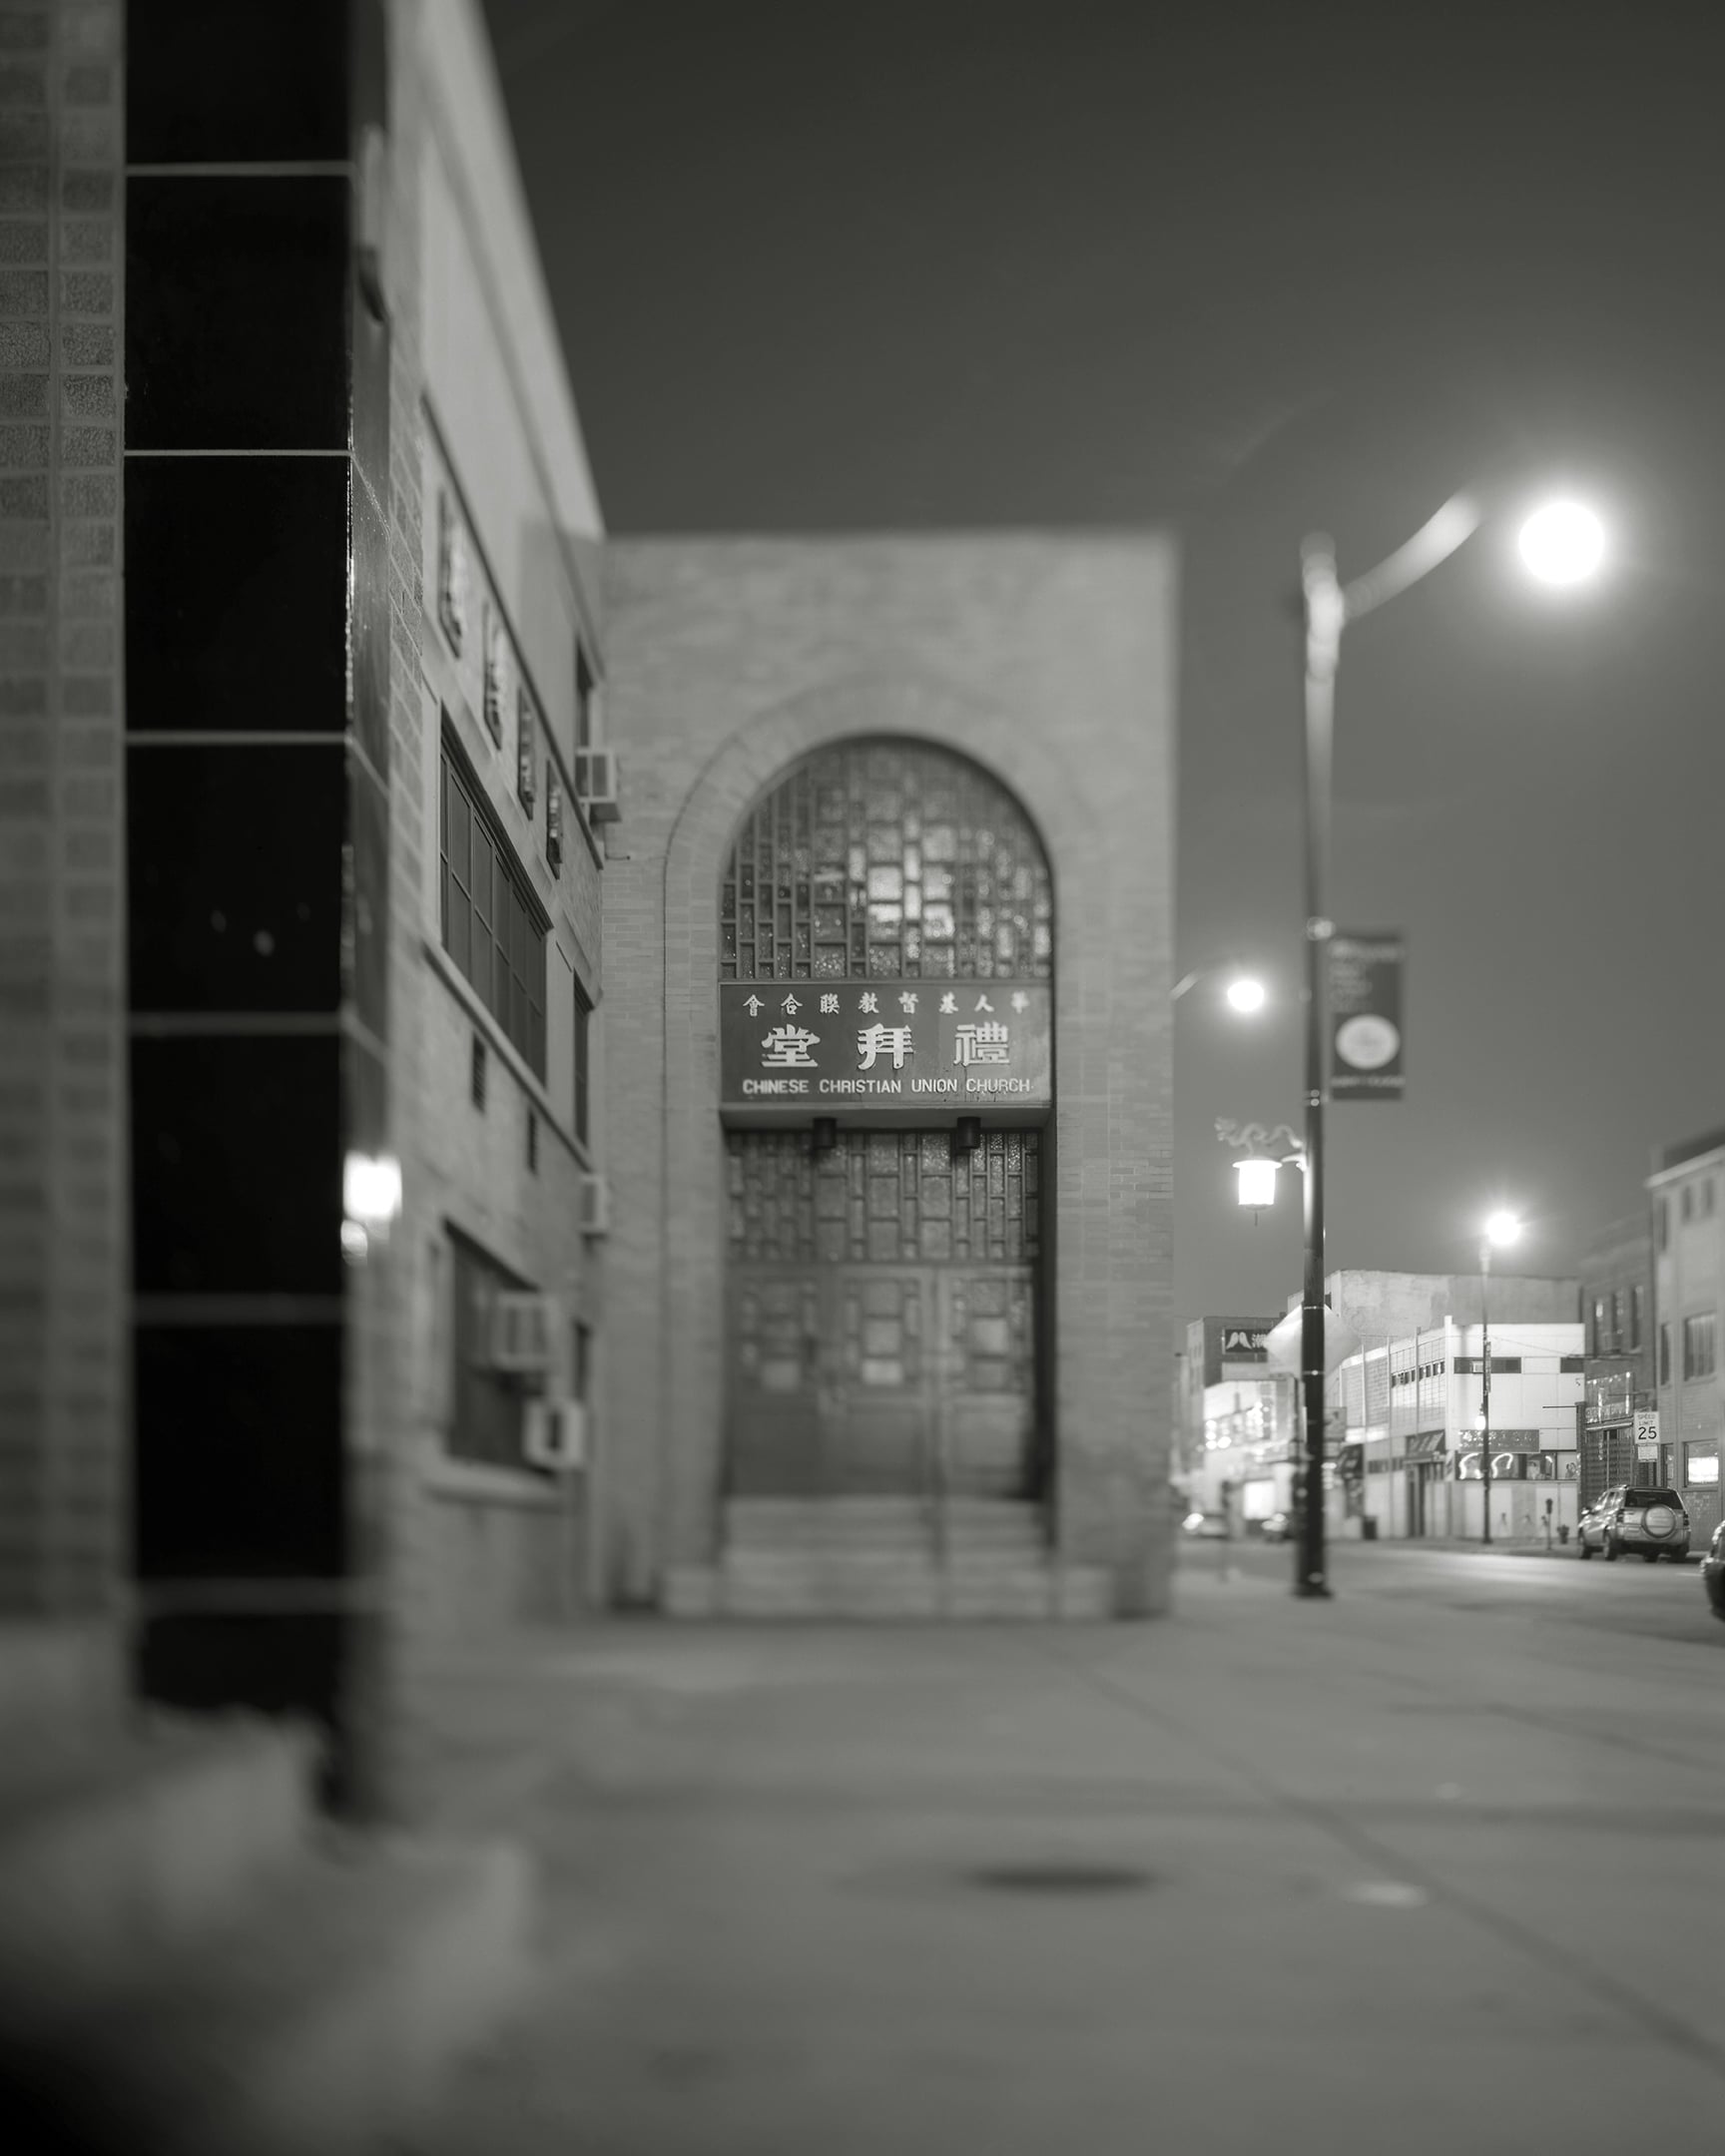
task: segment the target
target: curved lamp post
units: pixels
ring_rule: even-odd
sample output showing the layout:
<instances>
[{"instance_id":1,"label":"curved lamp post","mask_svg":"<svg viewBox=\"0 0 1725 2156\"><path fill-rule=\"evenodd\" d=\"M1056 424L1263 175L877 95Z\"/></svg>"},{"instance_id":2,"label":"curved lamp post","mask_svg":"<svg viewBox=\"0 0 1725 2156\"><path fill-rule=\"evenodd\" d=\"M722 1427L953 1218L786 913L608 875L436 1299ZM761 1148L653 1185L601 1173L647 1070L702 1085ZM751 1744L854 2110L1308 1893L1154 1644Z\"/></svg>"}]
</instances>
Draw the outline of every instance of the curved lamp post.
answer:
<instances>
[{"instance_id":1,"label":"curved lamp post","mask_svg":"<svg viewBox=\"0 0 1725 2156\"><path fill-rule=\"evenodd\" d=\"M1483 1224L1479 1248L1479 1268L1481 1288L1481 1435L1480 1472L1482 1487L1482 1541L1488 1545L1492 1539L1489 1509L1492 1472L1490 1445L1490 1351L1488 1306L1488 1288L1492 1250L1512 1245L1520 1236L1521 1223L1511 1212L1502 1210L1494 1211Z\"/></svg>"},{"instance_id":2,"label":"curved lamp post","mask_svg":"<svg viewBox=\"0 0 1725 2156\"><path fill-rule=\"evenodd\" d=\"M1297 1543L1295 1594L1301 1598L1329 1598L1321 1479L1325 1447L1324 1300L1324 1101L1327 1082L1324 949L1335 929L1326 912L1335 688L1344 629L1419 582L1457 549L1483 522L1483 506L1471 495L1457 494L1385 561L1344 585L1339 579L1332 539L1315 533L1302 546L1302 604L1305 654L1304 834L1306 1080L1304 1258L1301 1390L1306 1454L1305 1498ZM1557 500L1538 508L1522 522L1517 541L1527 572L1553 587L1580 584L1600 569L1606 550L1604 527L1594 512L1575 500Z\"/></svg>"}]
</instances>

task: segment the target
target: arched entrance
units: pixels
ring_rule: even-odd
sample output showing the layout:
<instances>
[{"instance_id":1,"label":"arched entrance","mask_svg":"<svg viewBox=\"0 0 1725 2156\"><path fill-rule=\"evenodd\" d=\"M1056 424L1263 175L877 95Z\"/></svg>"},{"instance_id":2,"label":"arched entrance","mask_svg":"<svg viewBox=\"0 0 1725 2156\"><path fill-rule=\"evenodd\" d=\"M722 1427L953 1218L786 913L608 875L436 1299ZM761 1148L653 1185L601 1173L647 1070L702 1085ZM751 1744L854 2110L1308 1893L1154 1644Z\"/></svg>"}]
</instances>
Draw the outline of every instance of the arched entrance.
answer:
<instances>
[{"instance_id":1,"label":"arched entrance","mask_svg":"<svg viewBox=\"0 0 1725 2156\"><path fill-rule=\"evenodd\" d=\"M730 1497L1027 1497L1040 1494L1047 1470L1042 1122L1050 1100L1052 890L1045 853L1022 808L975 762L922 741L869 739L828 746L785 772L743 817L722 871L718 910L728 1156L726 1489Z\"/></svg>"}]
</instances>

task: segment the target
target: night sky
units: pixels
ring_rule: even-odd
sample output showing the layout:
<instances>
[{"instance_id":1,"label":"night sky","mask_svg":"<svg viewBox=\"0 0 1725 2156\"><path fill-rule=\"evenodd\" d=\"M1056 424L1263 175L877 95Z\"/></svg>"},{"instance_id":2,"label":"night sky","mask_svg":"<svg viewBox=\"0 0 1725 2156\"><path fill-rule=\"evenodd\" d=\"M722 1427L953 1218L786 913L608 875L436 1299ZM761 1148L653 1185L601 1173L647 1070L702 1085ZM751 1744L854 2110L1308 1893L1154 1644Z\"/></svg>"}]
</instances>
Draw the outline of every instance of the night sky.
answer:
<instances>
[{"instance_id":1,"label":"night sky","mask_svg":"<svg viewBox=\"0 0 1725 2156\"><path fill-rule=\"evenodd\" d=\"M1181 1313L1278 1311L1300 1284L1298 1189L1255 1228L1236 1209L1216 1116L1300 1122L1299 677L1292 598L1303 531L1331 530L1345 576L1378 560L1462 484L1486 488L1505 516L1421 588L1348 633L1339 703L1332 910L1343 926L1407 932L1407 1099L1332 1110L1329 1264L1463 1271L1490 1204L1523 1210L1531 1231L1507 1271L1566 1272L1592 1229L1639 1206L1650 1149L1725 1124L1725 132L1717 109L1725 26L1704 6L1276 9L970 5L583 5L580 0L490 0L487 12L604 513L613 532L1163 524L1182 546L1178 967L1256 959L1278 992L1275 1011L1245 1024L1200 988L1177 1006L1177 1306ZM1554 479L1589 497L1613 528L1613 573L1584 599L1528 585L1513 561L1511 511Z\"/></svg>"}]
</instances>

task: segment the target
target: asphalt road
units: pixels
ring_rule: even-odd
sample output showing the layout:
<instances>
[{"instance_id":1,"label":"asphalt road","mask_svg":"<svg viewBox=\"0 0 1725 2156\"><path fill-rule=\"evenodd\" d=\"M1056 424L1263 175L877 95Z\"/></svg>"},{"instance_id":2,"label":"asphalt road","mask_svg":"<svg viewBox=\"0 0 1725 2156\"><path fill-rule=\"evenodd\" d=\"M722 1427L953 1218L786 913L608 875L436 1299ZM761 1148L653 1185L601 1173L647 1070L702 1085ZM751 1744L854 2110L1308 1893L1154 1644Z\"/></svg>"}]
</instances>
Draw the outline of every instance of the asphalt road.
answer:
<instances>
[{"instance_id":1,"label":"asphalt road","mask_svg":"<svg viewBox=\"0 0 1725 2156\"><path fill-rule=\"evenodd\" d=\"M1333 1593L1350 1600L1380 1598L1456 1610L1523 1616L1544 1635L1548 1628L1670 1642L1725 1655L1725 1625L1710 1613L1697 1565L1647 1564L1634 1556L1608 1565L1596 1557L1583 1564L1571 1546L1551 1556L1348 1542L1333 1542L1328 1555ZM1271 1583L1292 1577L1296 1554L1290 1544L1188 1543L1181 1548L1181 1570Z\"/></svg>"}]
</instances>

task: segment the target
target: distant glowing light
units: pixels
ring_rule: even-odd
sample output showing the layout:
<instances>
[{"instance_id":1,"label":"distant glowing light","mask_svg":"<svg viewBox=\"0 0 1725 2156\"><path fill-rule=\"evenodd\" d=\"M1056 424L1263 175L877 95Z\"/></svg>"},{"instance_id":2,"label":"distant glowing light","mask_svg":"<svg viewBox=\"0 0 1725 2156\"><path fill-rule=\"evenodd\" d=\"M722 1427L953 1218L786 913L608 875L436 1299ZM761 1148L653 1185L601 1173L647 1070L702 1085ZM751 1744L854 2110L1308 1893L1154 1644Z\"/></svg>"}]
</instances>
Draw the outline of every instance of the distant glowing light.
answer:
<instances>
[{"instance_id":1,"label":"distant glowing light","mask_svg":"<svg viewBox=\"0 0 1725 2156\"><path fill-rule=\"evenodd\" d=\"M1518 547L1524 566L1537 580L1557 587L1587 581L1600 567L1606 551L1606 533L1600 518L1584 504L1569 499L1545 504L1526 519L1519 532Z\"/></svg>"},{"instance_id":2,"label":"distant glowing light","mask_svg":"<svg viewBox=\"0 0 1725 2156\"><path fill-rule=\"evenodd\" d=\"M1278 1163L1270 1158L1248 1158L1235 1163L1235 1170L1238 1180L1237 1200L1241 1207L1255 1209L1274 1205Z\"/></svg>"},{"instance_id":3,"label":"distant glowing light","mask_svg":"<svg viewBox=\"0 0 1725 2156\"><path fill-rule=\"evenodd\" d=\"M1484 1224L1484 1234L1487 1241L1495 1247L1506 1247L1517 1241L1521 1233L1521 1223L1515 1215L1502 1209L1491 1214Z\"/></svg>"},{"instance_id":4,"label":"distant glowing light","mask_svg":"<svg viewBox=\"0 0 1725 2156\"><path fill-rule=\"evenodd\" d=\"M1238 1013L1249 1014L1262 1009L1267 999L1267 991L1262 981L1250 976L1242 976L1231 981L1226 992L1227 1002Z\"/></svg>"}]
</instances>

